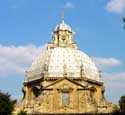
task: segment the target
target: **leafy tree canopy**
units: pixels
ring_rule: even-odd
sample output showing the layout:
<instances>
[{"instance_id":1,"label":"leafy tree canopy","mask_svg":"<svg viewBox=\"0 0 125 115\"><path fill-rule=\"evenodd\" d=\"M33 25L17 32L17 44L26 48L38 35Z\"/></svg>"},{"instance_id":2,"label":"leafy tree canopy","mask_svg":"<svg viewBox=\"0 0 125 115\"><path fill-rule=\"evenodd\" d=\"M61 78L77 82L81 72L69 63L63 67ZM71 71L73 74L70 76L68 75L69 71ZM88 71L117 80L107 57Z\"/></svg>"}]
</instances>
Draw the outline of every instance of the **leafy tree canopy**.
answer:
<instances>
[{"instance_id":1,"label":"leafy tree canopy","mask_svg":"<svg viewBox=\"0 0 125 115\"><path fill-rule=\"evenodd\" d=\"M24 111L22 110L16 115L26 115L28 114Z\"/></svg>"},{"instance_id":2,"label":"leafy tree canopy","mask_svg":"<svg viewBox=\"0 0 125 115\"><path fill-rule=\"evenodd\" d=\"M7 93L2 93L0 90L0 115L11 115L12 112L14 108L14 104L16 103L16 100L13 100L11 99L9 94Z\"/></svg>"},{"instance_id":3,"label":"leafy tree canopy","mask_svg":"<svg viewBox=\"0 0 125 115\"><path fill-rule=\"evenodd\" d=\"M119 101L120 108L121 112L125 113L125 96L124 95L122 96L121 97Z\"/></svg>"},{"instance_id":4,"label":"leafy tree canopy","mask_svg":"<svg viewBox=\"0 0 125 115\"><path fill-rule=\"evenodd\" d=\"M122 18L122 19L125 24L125 17Z\"/></svg>"},{"instance_id":5,"label":"leafy tree canopy","mask_svg":"<svg viewBox=\"0 0 125 115\"><path fill-rule=\"evenodd\" d=\"M123 27L125 30L125 17L123 17L122 20L124 24Z\"/></svg>"}]
</instances>

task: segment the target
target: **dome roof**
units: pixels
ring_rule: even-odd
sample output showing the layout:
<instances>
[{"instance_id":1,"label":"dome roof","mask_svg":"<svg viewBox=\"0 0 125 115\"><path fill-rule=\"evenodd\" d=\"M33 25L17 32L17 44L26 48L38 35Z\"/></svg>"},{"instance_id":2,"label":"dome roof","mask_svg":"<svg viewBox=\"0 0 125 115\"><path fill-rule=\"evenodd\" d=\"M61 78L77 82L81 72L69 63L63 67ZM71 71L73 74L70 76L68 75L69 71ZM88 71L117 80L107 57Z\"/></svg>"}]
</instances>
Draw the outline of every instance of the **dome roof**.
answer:
<instances>
[{"instance_id":1,"label":"dome roof","mask_svg":"<svg viewBox=\"0 0 125 115\"><path fill-rule=\"evenodd\" d=\"M75 78L79 78L83 77L88 79L96 81L101 82L100 74L97 69L94 63L89 56L88 56L83 52L79 50L78 51L77 44L74 43L72 39L73 37L73 32L70 26L64 23L64 20L62 20L61 24L57 25L55 30L53 34L55 35L52 37L53 43L49 44L45 51L42 52L38 58L34 60L31 66L27 72L26 73L25 82L28 82L40 79L44 77L51 78L59 78L64 77L65 74L67 76L65 77Z\"/></svg>"},{"instance_id":2,"label":"dome roof","mask_svg":"<svg viewBox=\"0 0 125 115\"><path fill-rule=\"evenodd\" d=\"M38 58L34 60L29 70L26 75L25 82L26 82L38 79L41 77L43 77L43 73L47 73L47 77L58 77L56 78L63 77L65 71L67 73L67 77L73 77L77 78L82 76L87 78L93 80L101 82L100 74L99 73L94 63L89 56L88 56L83 52L77 49L67 47L65 48L61 47L57 47L52 49L47 49L43 52L41 54ZM82 74L84 74L85 75L81 75L81 69L83 71ZM44 76L45 78L45 75Z\"/></svg>"},{"instance_id":3,"label":"dome roof","mask_svg":"<svg viewBox=\"0 0 125 115\"><path fill-rule=\"evenodd\" d=\"M65 25L64 19L61 24L60 22L60 24L56 26L55 31L66 30L72 32L72 30L70 26L66 24Z\"/></svg>"}]
</instances>

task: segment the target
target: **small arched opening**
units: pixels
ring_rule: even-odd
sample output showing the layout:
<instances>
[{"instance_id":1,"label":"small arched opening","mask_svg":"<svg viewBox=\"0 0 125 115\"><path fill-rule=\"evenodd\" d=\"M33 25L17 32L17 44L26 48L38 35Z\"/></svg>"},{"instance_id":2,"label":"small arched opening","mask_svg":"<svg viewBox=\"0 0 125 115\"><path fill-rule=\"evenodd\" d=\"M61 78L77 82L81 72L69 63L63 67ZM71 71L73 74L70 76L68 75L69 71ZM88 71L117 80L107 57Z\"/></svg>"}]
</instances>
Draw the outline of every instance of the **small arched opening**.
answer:
<instances>
[{"instance_id":1,"label":"small arched opening","mask_svg":"<svg viewBox=\"0 0 125 115\"><path fill-rule=\"evenodd\" d=\"M36 87L33 87L32 90L35 97L36 99L40 94L40 89Z\"/></svg>"}]
</instances>

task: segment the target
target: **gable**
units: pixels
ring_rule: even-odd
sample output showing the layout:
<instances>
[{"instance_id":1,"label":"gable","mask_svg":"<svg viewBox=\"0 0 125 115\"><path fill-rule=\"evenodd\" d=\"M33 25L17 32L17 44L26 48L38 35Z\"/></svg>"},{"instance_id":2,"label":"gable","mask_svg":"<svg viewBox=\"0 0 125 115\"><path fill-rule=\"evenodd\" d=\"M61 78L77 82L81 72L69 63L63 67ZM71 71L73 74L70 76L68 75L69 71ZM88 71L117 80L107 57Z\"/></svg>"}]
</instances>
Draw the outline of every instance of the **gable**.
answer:
<instances>
[{"instance_id":1,"label":"gable","mask_svg":"<svg viewBox=\"0 0 125 115\"><path fill-rule=\"evenodd\" d=\"M79 89L83 88L82 89L86 87L81 84L77 82L75 82L75 81L68 78L62 78L58 80L57 80L51 84L43 88L46 89L55 89L53 88L58 89L68 89L81 88Z\"/></svg>"}]
</instances>

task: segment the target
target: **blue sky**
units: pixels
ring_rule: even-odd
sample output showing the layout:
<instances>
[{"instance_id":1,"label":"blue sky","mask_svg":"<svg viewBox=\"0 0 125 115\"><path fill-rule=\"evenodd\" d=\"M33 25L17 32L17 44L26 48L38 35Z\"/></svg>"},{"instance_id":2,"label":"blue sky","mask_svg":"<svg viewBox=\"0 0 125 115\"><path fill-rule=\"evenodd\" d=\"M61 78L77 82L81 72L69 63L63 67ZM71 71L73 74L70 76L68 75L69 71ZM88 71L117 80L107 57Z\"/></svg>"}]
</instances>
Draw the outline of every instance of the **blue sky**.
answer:
<instances>
[{"instance_id":1,"label":"blue sky","mask_svg":"<svg viewBox=\"0 0 125 115\"><path fill-rule=\"evenodd\" d=\"M51 34L54 30L55 26L61 22L61 13L63 9L65 13L65 22L71 26L76 33L74 37L74 41L79 45L79 49L83 51L93 58L98 68L102 70L102 75L106 89L106 93L105 94L107 99L115 103L117 103L121 95L125 95L125 52L125 31L123 28L122 18L125 14L125 0L72 0L0 0L0 65L1 63L0 72L0 90L5 92L9 92L14 98L20 98L20 95L22 95L21 90L23 83L25 73L24 71L31 65L32 61L40 52L44 47L46 43L51 42Z\"/></svg>"}]
</instances>

